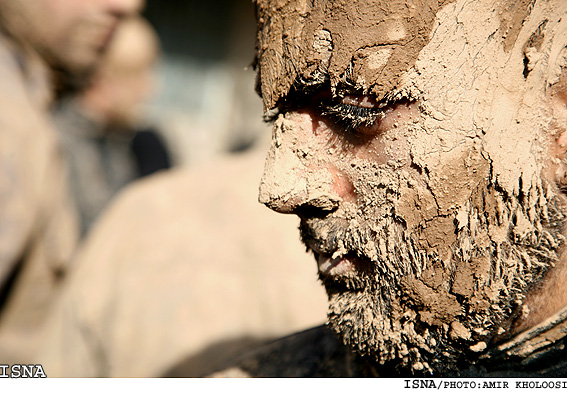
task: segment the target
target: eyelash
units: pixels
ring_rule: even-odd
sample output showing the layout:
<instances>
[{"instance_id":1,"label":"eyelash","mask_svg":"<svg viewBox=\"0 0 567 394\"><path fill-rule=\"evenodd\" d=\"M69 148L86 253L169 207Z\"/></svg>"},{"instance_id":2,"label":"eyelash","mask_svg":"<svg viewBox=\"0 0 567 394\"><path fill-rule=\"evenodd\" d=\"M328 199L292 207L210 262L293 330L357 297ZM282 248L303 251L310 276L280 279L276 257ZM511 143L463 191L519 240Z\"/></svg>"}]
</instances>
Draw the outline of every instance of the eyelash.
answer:
<instances>
[{"instance_id":1,"label":"eyelash","mask_svg":"<svg viewBox=\"0 0 567 394\"><path fill-rule=\"evenodd\" d=\"M320 114L329 118L348 131L355 131L362 127L371 127L376 121L384 118L385 113L382 109L357 106L338 102L322 102L318 107ZM273 123L278 117L280 113L285 113L286 109L279 109L277 108L263 115L263 120L267 123Z\"/></svg>"},{"instance_id":2,"label":"eyelash","mask_svg":"<svg viewBox=\"0 0 567 394\"><path fill-rule=\"evenodd\" d=\"M341 103L323 103L320 108L322 115L330 117L338 124L350 131L352 130L356 131L358 128L365 127L370 127L375 124L376 121L384 118L385 112L378 108L372 108L357 106Z\"/></svg>"}]
</instances>

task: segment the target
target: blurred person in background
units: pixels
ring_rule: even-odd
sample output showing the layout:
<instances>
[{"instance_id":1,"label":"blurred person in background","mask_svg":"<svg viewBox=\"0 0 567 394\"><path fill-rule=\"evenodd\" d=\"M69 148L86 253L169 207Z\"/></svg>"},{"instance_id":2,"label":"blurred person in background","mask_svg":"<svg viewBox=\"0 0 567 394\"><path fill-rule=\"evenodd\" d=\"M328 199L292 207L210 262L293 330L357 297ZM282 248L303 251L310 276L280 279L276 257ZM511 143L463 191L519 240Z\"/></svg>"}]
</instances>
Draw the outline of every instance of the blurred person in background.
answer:
<instances>
[{"instance_id":1,"label":"blurred person in background","mask_svg":"<svg viewBox=\"0 0 567 394\"><path fill-rule=\"evenodd\" d=\"M51 317L45 345L35 361L41 363L49 377L193 377L204 376L223 367L235 357L273 337L299 330L325 321L326 296L316 280L310 258L297 237L297 220L292 217L280 217L257 203L257 181L261 173L265 146L261 144L259 149L221 159L204 165L167 171L131 184L122 191L98 220L77 255L72 272Z\"/></svg>"},{"instance_id":2,"label":"blurred person in background","mask_svg":"<svg viewBox=\"0 0 567 394\"><path fill-rule=\"evenodd\" d=\"M77 241L78 231L75 213L69 198L62 157L54 130L48 116L48 107L54 92L54 75L67 76L71 79L81 79L90 73L97 64L116 28L124 17L139 10L142 5L140 0L2 0L0 7L0 141L0 363L26 362L40 340L41 328L54 296L67 269L69 260Z\"/></svg>"},{"instance_id":3,"label":"blurred person in background","mask_svg":"<svg viewBox=\"0 0 567 394\"><path fill-rule=\"evenodd\" d=\"M257 203L257 180L260 176L266 146L258 142L260 150L248 152L203 165L166 172L131 184L122 191L97 221L74 260L73 268L50 319L48 333L42 350L34 362L41 363L49 377L102 377L204 376L222 367L240 353L271 338L320 323L325 319L326 297L314 277L315 271L296 234L297 219L279 217ZM131 30L129 21L120 28L98 74L103 73L124 32ZM206 92L217 105L216 118L222 117L224 99L209 85ZM241 93L238 97L238 117L246 118L245 105L248 99ZM219 122L204 122L211 136L222 134ZM206 97L189 82L182 87L196 95L196 100L205 101ZM254 125L254 120L237 120L243 129ZM250 106L259 103L250 88ZM241 70L235 80L245 79L247 75ZM194 129L186 127L183 132L190 134ZM96 83L96 78L90 89L91 95ZM132 55L123 60L135 60Z\"/></svg>"},{"instance_id":4,"label":"blurred person in background","mask_svg":"<svg viewBox=\"0 0 567 394\"><path fill-rule=\"evenodd\" d=\"M140 17L126 19L117 30L106 53L87 86L75 94L60 101L54 111L55 120L68 161L72 193L81 218L82 234L86 232L102 209L121 188L138 177L148 175L171 166L168 152L160 137L155 131L142 128L144 107L154 90L154 67L158 59L159 45L158 38L150 24Z\"/></svg>"}]
</instances>

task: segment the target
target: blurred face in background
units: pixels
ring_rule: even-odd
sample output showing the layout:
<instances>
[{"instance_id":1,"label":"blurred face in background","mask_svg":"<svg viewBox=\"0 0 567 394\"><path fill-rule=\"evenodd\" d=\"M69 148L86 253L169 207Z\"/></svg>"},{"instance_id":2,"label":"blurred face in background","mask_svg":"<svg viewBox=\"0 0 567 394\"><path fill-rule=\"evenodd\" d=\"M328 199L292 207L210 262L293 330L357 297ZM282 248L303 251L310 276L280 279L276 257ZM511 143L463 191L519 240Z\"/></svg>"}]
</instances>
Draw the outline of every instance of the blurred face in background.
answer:
<instances>
[{"instance_id":1,"label":"blurred face in background","mask_svg":"<svg viewBox=\"0 0 567 394\"><path fill-rule=\"evenodd\" d=\"M99 65L97 69L91 78L90 84L83 92L81 98L82 105L96 121L112 127L129 129L135 127L142 119L144 109L154 90L154 68L158 59L159 49L159 41L155 32L148 22L140 18L129 18L121 24Z\"/></svg>"},{"instance_id":2,"label":"blurred face in background","mask_svg":"<svg viewBox=\"0 0 567 394\"><path fill-rule=\"evenodd\" d=\"M82 74L89 71L95 66L104 52L117 26L124 17L139 12L143 5L143 0L2 0L0 4L0 15L1 23L8 32L18 40L34 48L49 63L51 67L75 74Z\"/></svg>"}]
</instances>

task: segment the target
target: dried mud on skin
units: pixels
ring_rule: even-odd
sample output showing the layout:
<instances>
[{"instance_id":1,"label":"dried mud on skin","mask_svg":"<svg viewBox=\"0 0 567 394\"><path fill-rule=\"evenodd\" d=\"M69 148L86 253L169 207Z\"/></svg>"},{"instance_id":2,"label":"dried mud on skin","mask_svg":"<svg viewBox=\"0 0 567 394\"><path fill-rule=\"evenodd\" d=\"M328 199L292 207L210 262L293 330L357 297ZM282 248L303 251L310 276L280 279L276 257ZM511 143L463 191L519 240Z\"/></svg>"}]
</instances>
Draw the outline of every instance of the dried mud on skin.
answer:
<instances>
[{"instance_id":1,"label":"dried mud on skin","mask_svg":"<svg viewBox=\"0 0 567 394\"><path fill-rule=\"evenodd\" d=\"M332 223L318 223L317 234L327 234L341 229L337 247L371 260L374 271L361 279L365 292L331 292L330 323L343 339L362 354L373 354L383 363L398 358L414 370L427 369L464 354L482 352L504 322L520 309L526 292L558 259L558 251L563 242L564 199L552 181L542 176L548 163L551 116L545 94L549 84L558 79L561 49L566 42L564 3L519 1L514 8L504 1L452 2L423 1L411 2L340 2L258 1L258 62L260 89L266 111L274 108L293 90L328 81L333 95L340 95L344 87L382 99L408 98L418 106L418 114L381 135L360 151L338 139L322 141L321 135L331 135L326 126L296 113L281 114L275 123L272 149L268 156L261 197L265 202L293 198L292 194L317 203L316 208L334 210ZM332 167L349 180L359 200L355 203L342 201L332 192L337 179L321 169ZM360 152L372 149L386 158L381 164Z\"/></svg>"}]
</instances>

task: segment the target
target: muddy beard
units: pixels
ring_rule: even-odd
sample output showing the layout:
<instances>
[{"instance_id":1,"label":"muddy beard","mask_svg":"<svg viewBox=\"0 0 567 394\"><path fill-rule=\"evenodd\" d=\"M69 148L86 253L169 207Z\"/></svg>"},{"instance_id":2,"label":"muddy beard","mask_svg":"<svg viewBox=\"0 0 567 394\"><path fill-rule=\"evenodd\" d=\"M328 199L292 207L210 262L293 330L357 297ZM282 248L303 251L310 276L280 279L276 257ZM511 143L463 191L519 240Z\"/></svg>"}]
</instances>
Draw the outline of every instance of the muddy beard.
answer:
<instances>
[{"instance_id":1,"label":"muddy beard","mask_svg":"<svg viewBox=\"0 0 567 394\"><path fill-rule=\"evenodd\" d=\"M345 219L338 214L323 218L302 219L300 229L304 243L320 242L322 250L342 250L357 259L355 272L339 277L320 276L329 297L329 325L345 343L366 359L370 359L383 374L392 371L406 375L455 374L459 369L468 367L487 346L503 324L512 320L529 288L540 280L546 271L558 258L558 251L564 240L561 232L565 221L563 201L553 189L541 181L526 195L510 196L496 185L487 184L479 185L464 210L467 216L466 224L455 221L456 240L449 259L443 259L434 252L426 252L417 242L420 230L408 231L403 221L393 213L371 220L368 206L354 218ZM434 272L444 280L432 281L424 279L427 272ZM383 204L374 211L386 212Z\"/></svg>"}]
</instances>

